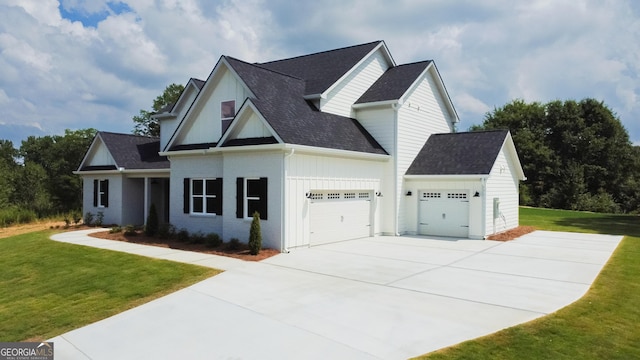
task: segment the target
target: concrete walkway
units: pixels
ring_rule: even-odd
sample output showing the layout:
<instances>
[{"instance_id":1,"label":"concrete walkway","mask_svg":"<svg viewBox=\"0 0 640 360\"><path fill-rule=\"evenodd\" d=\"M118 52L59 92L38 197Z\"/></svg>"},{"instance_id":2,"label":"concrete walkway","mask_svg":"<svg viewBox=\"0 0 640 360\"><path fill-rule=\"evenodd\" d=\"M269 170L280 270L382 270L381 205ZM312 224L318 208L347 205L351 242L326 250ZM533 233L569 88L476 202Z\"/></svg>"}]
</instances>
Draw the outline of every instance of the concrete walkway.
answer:
<instances>
[{"instance_id":1,"label":"concrete walkway","mask_svg":"<svg viewBox=\"0 0 640 360\"><path fill-rule=\"evenodd\" d=\"M295 250L288 254L281 254L259 263L243 262L219 263L228 271L177 292L104 320L54 338L56 359L132 359L143 358L166 359L180 358L207 359L400 359L415 356L487 334L546 315L579 299L588 289L621 240L621 236L581 234L538 231L511 242L441 239L421 237L375 237ZM95 243L79 233L56 234L56 240L131 252L151 257L152 249L117 249L129 244ZM192 256L191 263L213 264L216 260L197 256L159 254L161 258L185 259Z\"/></svg>"}]
</instances>

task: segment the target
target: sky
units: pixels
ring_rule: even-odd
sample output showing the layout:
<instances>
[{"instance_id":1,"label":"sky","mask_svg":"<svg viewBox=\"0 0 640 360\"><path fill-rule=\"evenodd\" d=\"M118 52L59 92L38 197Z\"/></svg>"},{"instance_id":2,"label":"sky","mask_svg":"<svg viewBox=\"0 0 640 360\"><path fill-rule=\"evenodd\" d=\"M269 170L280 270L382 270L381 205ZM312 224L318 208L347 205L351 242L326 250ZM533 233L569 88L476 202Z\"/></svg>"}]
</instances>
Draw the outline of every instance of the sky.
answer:
<instances>
[{"instance_id":1,"label":"sky","mask_svg":"<svg viewBox=\"0 0 640 360\"><path fill-rule=\"evenodd\" d=\"M99 130L129 133L133 130L132 118L142 109L151 110L153 100L171 83L185 84L192 77L205 80L221 55L228 55L250 62L263 62L380 40L384 40L397 64L426 60L434 60L460 118L459 131L481 123L486 113L515 99L531 102L593 98L604 102L618 116L629 133L631 142L640 146L640 2L633 0L482 0L397 0L391 1L361 0L296 1L274 0L129 0L123 1L89 0L0 0L0 139L12 140L16 148L28 136L63 134L65 129L95 128Z\"/></svg>"}]
</instances>

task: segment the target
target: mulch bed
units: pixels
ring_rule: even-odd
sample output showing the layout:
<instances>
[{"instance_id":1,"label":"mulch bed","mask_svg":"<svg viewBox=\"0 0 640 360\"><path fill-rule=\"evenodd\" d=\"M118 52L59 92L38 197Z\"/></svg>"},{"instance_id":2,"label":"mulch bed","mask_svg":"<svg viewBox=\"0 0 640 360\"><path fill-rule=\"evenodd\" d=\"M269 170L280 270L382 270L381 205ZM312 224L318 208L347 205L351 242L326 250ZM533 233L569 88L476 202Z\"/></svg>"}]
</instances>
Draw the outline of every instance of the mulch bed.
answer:
<instances>
[{"instance_id":1,"label":"mulch bed","mask_svg":"<svg viewBox=\"0 0 640 360\"><path fill-rule=\"evenodd\" d=\"M531 226L519 226L519 227L503 232L493 235L492 235L487 238L488 240L505 241L513 240L524 235L532 232L536 230L536 228Z\"/></svg>"},{"instance_id":2,"label":"mulch bed","mask_svg":"<svg viewBox=\"0 0 640 360\"><path fill-rule=\"evenodd\" d=\"M273 249L262 249L258 255L250 255L247 244L240 244L237 249L229 249L227 243L215 248L208 247L204 244L200 244L181 242L174 239L161 239L154 237L148 237L142 232L137 232L137 235L133 236L126 235L122 232L116 233L110 233L110 231L90 233L89 236L104 239L122 241L133 243L190 251L224 256L236 258L247 261L260 261L281 253L277 250Z\"/></svg>"}]
</instances>

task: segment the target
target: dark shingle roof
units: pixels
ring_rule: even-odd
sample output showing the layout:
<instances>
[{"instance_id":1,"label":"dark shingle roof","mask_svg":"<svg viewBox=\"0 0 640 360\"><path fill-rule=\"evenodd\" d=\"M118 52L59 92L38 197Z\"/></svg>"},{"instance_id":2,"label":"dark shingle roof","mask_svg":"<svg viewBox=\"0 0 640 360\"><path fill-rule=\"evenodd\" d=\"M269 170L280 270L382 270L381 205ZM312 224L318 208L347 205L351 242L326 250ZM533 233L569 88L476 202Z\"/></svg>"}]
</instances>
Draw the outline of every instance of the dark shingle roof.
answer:
<instances>
[{"instance_id":1,"label":"dark shingle roof","mask_svg":"<svg viewBox=\"0 0 640 360\"><path fill-rule=\"evenodd\" d=\"M203 87L205 83L205 81L199 79L193 78L191 78L191 79L199 90L201 90Z\"/></svg>"},{"instance_id":2,"label":"dark shingle roof","mask_svg":"<svg viewBox=\"0 0 640 360\"><path fill-rule=\"evenodd\" d=\"M228 63L257 97L251 100L277 134L285 143L379 154L388 154L382 147L355 119L321 112L303 98L306 84L304 80L266 69L261 66L244 62L230 57L226 57Z\"/></svg>"},{"instance_id":3,"label":"dark shingle roof","mask_svg":"<svg viewBox=\"0 0 640 360\"><path fill-rule=\"evenodd\" d=\"M166 156L158 156L160 144L159 139L154 137L148 137L126 134L122 134L107 132L99 132L98 134L113 157L118 167L122 167L128 170L137 169L169 169L169 162ZM80 171L88 171L96 166L84 167Z\"/></svg>"},{"instance_id":4,"label":"dark shingle roof","mask_svg":"<svg viewBox=\"0 0 640 360\"><path fill-rule=\"evenodd\" d=\"M356 101L356 104L392 100L396 100L403 96L409 88L418 77L428 66L433 61L429 60L420 62L396 66L389 69Z\"/></svg>"},{"instance_id":5,"label":"dark shingle roof","mask_svg":"<svg viewBox=\"0 0 640 360\"><path fill-rule=\"evenodd\" d=\"M306 86L303 95L307 95L320 94L326 90L377 46L383 41L376 41L374 42L332 50L286 59L263 63L255 64L261 67L298 78L306 81Z\"/></svg>"},{"instance_id":6,"label":"dark shingle roof","mask_svg":"<svg viewBox=\"0 0 640 360\"><path fill-rule=\"evenodd\" d=\"M488 175L498 156L509 130L495 130L492 131L437 134L431 135L407 171L406 175Z\"/></svg>"}]
</instances>

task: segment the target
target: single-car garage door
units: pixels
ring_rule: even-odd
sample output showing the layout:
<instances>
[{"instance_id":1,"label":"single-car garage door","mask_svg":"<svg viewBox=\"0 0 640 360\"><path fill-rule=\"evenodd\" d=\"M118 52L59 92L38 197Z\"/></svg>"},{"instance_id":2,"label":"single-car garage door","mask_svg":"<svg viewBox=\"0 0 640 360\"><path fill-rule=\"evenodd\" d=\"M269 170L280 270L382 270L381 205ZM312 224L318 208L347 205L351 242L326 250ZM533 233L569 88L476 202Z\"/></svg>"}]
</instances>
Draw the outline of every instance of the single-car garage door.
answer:
<instances>
[{"instance_id":1,"label":"single-car garage door","mask_svg":"<svg viewBox=\"0 0 640 360\"><path fill-rule=\"evenodd\" d=\"M419 193L419 233L425 235L431 235L468 238L469 230L469 206L468 191L464 190L421 190Z\"/></svg>"},{"instance_id":2,"label":"single-car garage door","mask_svg":"<svg viewBox=\"0 0 640 360\"><path fill-rule=\"evenodd\" d=\"M313 245L359 238L370 236L371 212L371 203L372 191L341 190L335 191L312 191L310 195L310 244Z\"/></svg>"}]
</instances>

